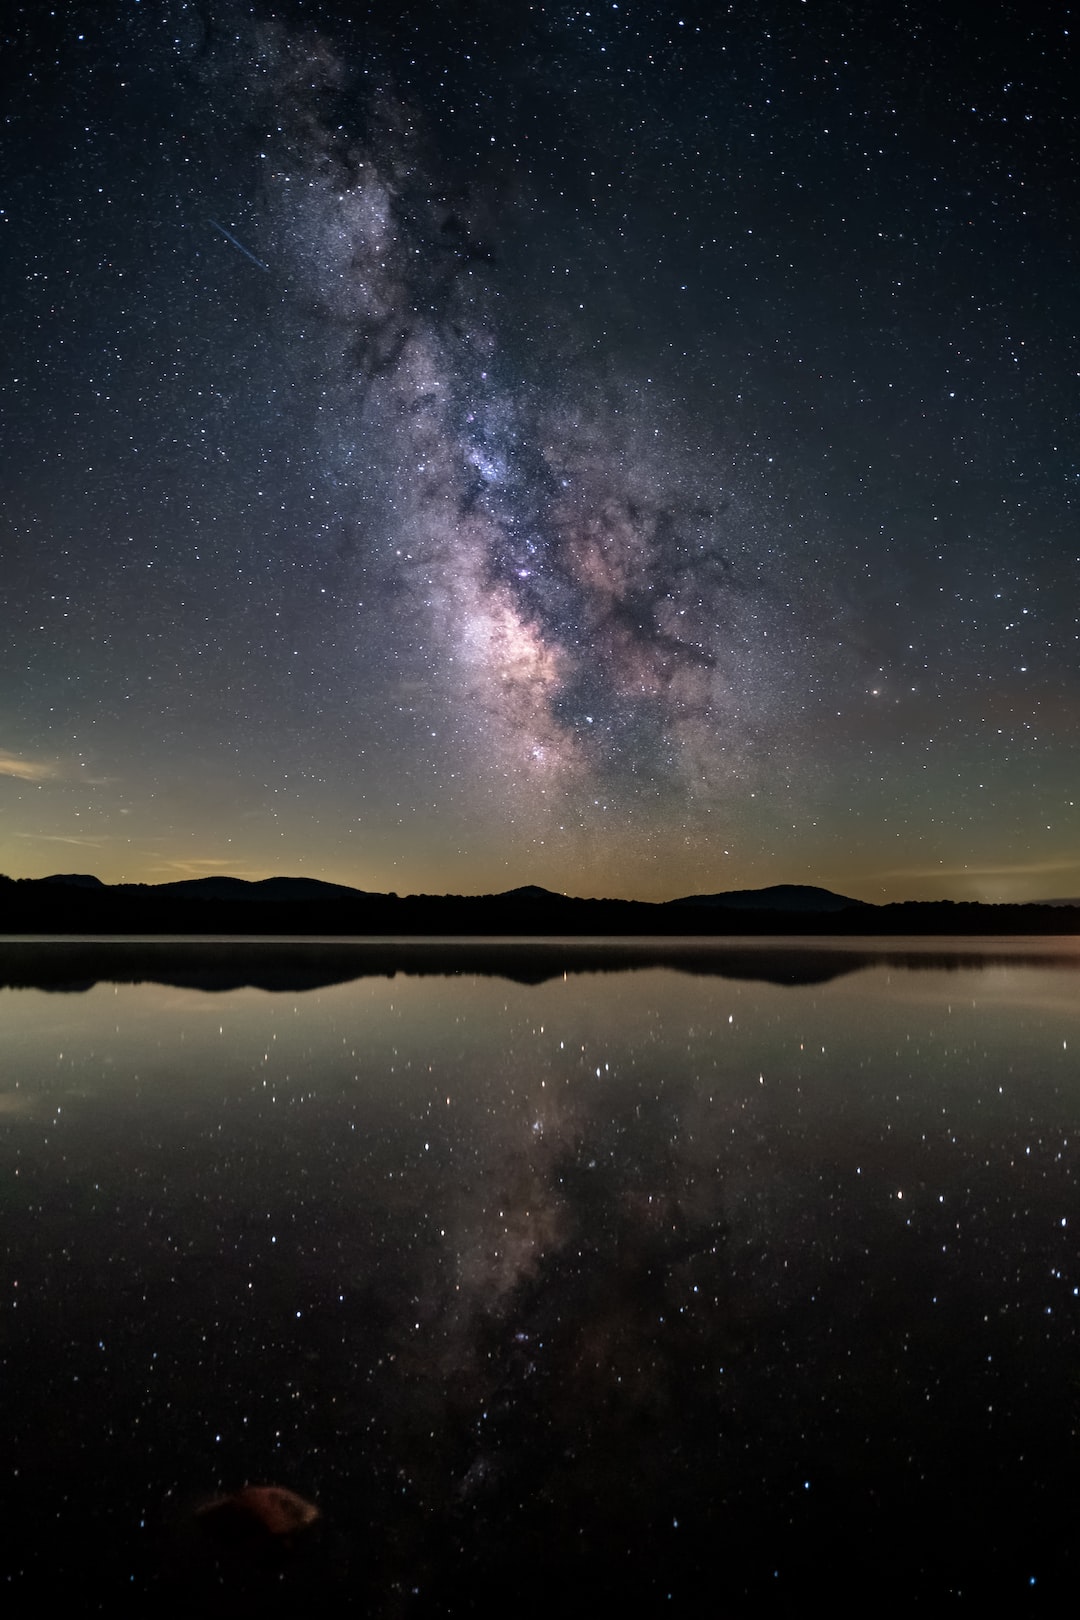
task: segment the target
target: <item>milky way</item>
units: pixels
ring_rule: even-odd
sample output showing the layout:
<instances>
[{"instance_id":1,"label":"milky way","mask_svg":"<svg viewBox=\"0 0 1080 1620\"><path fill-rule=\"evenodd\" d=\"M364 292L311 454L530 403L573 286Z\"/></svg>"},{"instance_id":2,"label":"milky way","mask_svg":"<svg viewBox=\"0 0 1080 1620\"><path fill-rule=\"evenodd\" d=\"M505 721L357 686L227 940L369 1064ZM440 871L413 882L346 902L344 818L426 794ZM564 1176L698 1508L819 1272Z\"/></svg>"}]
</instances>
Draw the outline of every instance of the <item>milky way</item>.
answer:
<instances>
[{"instance_id":1,"label":"milky way","mask_svg":"<svg viewBox=\"0 0 1080 1620\"><path fill-rule=\"evenodd\" d=\"M782 685L780 631L757 553L760 542L704 453L679 442L677 403L639 377L607 376L580 358L572 320L552 324L544 354L535 335L517 346L507 333L534 320L502 258L502 227L490 175L458 174L440 159L421 116L386 87L359 95L352 125L333 122L333 109L357 96L348 71L321 43L263 31L252 54L277 125L261 200L263 250L287 266L288 295L311 309L313 341L324 346L329 402L320 409L337 510L353 531L354 565L405 632L394 649L394 673L425 709L427 695L454 710L453 737L466 745L471 771L495 771L508 802L551 790L553 814L576 817L581 793L614 794L625 817L642 800L715 799L751 771L751 749ZM528 227L529 178L522 174L501 206L519 232Z\"/></svg>"}]
</instances>

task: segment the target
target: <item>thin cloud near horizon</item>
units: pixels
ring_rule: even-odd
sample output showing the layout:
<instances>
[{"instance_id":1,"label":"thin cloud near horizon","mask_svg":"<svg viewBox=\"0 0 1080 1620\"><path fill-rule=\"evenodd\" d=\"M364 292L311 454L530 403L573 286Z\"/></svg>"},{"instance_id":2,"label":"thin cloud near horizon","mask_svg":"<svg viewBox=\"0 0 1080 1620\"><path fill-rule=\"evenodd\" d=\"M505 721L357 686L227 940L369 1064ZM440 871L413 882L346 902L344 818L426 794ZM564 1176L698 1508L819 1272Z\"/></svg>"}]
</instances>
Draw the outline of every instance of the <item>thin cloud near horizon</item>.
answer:
<instances>
[{"instance_id":1,"label":"thin cloud near horizon","mask_svg":"<svg viewBox=\"0 0 1080 1620\"><path fill-rule=\"evenodd\" d=\"M40 782L57 778L60 773L54 762L28 759L5 750L0 750L0 775L29 782Z\"/></svg>"},{"instance_id":2,"label":"thin cloud near horizon","mask_svg":"<svg viewBox=\"0 0 1080 1620\"><path fill-rule=\"evenodd\" d=\"M919 868L893 868L875 875L881 878L902 879L1009 877L1025 877L1051 874L1059 872L1080 871L1080 859L1069 859L983 866L966 865Z\"/></svg>"}]
</instances>

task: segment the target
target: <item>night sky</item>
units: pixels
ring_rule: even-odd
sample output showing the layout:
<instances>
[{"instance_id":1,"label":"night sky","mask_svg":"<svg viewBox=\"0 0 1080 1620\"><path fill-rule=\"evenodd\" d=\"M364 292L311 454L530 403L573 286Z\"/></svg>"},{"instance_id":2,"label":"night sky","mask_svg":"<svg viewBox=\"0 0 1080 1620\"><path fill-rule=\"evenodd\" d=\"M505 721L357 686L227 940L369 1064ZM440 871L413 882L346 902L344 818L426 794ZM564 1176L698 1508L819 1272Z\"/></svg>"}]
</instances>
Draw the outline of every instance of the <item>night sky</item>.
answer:
<instances>
[{"instance_id":1,"label":"night sky","mask_svg":"<svg viewBox=\"0 0 1080 1620\"><path fill-rule=\"evenodd\" d=\"M572 893L656 898L781 882L818 882L862 898L1028 899L1080 894L1080 535L1077 524L1080 276L1079 20L1065 4L606 3L192 4L110 1L9 8L4 38L0 416L0 872L92 871L107 881L305 873L379 891L484 892L531 882Z\"/></svg>"}]
</instances>

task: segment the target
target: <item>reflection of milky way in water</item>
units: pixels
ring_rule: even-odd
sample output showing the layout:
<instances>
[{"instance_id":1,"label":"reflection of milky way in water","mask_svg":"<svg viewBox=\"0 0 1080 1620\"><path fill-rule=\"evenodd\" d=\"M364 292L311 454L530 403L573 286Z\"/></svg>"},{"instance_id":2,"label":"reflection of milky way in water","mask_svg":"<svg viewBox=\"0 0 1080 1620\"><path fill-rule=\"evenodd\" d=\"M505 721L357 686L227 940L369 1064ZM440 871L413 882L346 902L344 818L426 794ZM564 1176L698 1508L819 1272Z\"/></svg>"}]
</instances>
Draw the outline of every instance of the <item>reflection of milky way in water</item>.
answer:
<instances>
[{"instance_id":1,"label":"reflection of milky way in water","mask_svg":"<svg viewBox=\"0 0 1080 1620\"><path fill-rule=\"evenodd\" d=\"M532 987L446 969L421 980L397 972L311 993L220 992L106 983L45 1010L39 992L8 993L4 1010L30 1106L0 1142L10 1161L4 1236L20 1281L1 1390L12 1479L9 1555L27 1595L77 1578L106 1612L173 1613L593 1614L596 1594L696 1613L703 1582L727 1613L790 1612L793 1591L859 1604L883 1572L915 1603L1037 1580L1047 1596L1075 1591L1069 1531L1074 1448L1066 1414L1074 1372L1070 1052L1076 1025L1075 960L891 963L825 984L792 985L783 953L775 984L657 971L556 975ZM243 1482L295 1491L309 1528L286 1550L251 1524ZM190 1529L211 1500L238 1550L154 1543L144 1527L159 1512ZM237 1582L275 1604L225 1605ZM307 1605L280 1606L281 1578Z\"/></svg>"},{"instance_id":2,"label":"reflection of milky way in water","mask_svg":"<svg viewBox=\"0 0 1080 1620\"><path fill-rule=\"evenodd\" d=\"M329 123L319 98L341 88L343 69L325 50L292 45L279 49L271 76L276 117L293 97L290 147L265 187L269 228L291 264L295 296L309 308L327 343L321 457L359 569L373 593L393 602L397 635L393 655L407 692L450 709L456 739L526 787L587 782L621 790L625 798L712 790L749 767L751 741L773 711L785 673L784 634L756 552L763 548L747 505L688 443L659 389L623 380L601 386L562 357L554 323L548 353L529 363L528 344L516 341L491 211L475 190L453 194L407 111L388 96L369 102L362 134Z\"/></svg>"}]
</instances>

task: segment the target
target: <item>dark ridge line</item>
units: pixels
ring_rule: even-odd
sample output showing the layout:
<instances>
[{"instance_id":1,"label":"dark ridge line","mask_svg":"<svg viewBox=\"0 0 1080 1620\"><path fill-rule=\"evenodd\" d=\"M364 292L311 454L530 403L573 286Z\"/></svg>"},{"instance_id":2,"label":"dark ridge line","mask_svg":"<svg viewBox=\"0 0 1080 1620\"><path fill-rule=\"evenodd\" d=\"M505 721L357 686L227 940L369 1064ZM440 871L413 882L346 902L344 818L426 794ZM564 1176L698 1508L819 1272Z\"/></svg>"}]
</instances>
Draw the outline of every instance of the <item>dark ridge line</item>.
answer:
<instances>
[{"instance_id":1,"label":"dark ridge line","mask_svg":"<svg viewBox=\"0 0 1080 1620\"><path fill-rule=\"evenodd\" d=\"M872 905L809 886L787 885L658 903L628 900L570 898L529 886L502 894L481 896L374 894L306 879L272 878L253 883L227 877L160 885L105 885L89 875L69 874L40 880L0 878L0 933L54 935L215 935L448 937L468 936L633 938L791 936L906 936L1068 935L1080 932L1080 907L1045 903L911 902Z\"/></svg>"}]
</instances>

